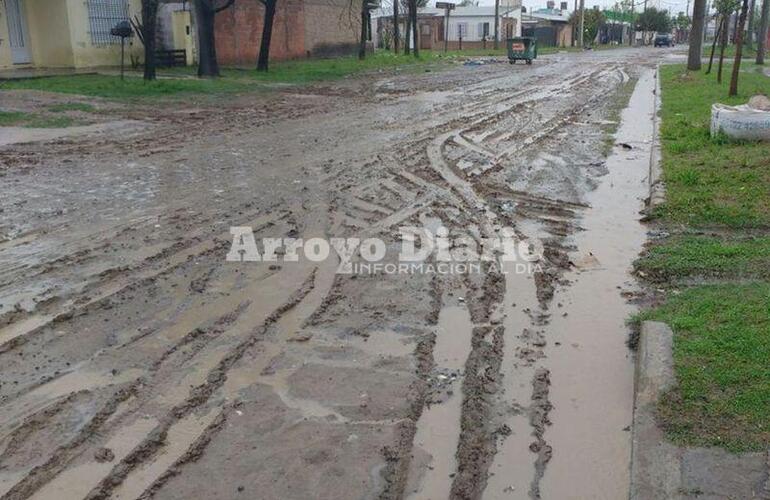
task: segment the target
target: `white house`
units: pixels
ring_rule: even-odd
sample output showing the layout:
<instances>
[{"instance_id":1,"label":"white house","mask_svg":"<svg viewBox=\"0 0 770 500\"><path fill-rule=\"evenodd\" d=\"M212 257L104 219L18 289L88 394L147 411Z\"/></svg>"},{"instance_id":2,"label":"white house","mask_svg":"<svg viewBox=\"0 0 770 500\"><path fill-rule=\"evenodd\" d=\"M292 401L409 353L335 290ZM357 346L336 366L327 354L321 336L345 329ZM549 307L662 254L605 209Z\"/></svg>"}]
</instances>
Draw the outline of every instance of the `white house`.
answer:
<instances>
[{"instance_id":1,"label":"white house","mask_svg":"<svg viewBox=\"0 0 770 500\"><path fill-rule=\"evenodd\" d=\"M449 42L459 42L461 38L463 43L470 42L472 46L478 45L485 40L491 42L494 38L495 6L470 6L468 7L457 7L451 11L446 35ZM509 37L521 36L521 0L513 0L509 2L501 2L499 10L499 39L504 40ZM424 8L419 11L420 15L431 15L443 17L445 13L444 9Z\"/></svg>"}]
</instances>

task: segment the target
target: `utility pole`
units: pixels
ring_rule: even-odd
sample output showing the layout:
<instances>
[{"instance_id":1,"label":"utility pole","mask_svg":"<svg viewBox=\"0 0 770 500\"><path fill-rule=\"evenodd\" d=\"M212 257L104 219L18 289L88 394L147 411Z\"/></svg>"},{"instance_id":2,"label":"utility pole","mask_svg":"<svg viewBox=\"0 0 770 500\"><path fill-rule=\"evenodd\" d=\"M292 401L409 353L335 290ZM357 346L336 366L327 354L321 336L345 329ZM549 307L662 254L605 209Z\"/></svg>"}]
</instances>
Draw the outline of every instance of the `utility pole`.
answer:
<instances>
[{"instance_id":1,"label":"utility pole","mask_svg":"<svg viewBox=\"0 0 770 500\"><path fill-rule=\"evenodd\" d=\"M444 48L444 52L446 53L448 49L449 27L449 21L450 13L455 7L455 3L445 2L436 2L436 8L441 9L441 8L445 9L445 25Z\"/></svg>"},{"instance_id":2,"label":"utility pole","mask_svg":"<svg viewBox=\"0 0 770 500\"><path fill-rule=\"evenodd\" d=\"M580 0L580 11L578 41L578 46L582 48L584 45L584 0Z\"/></svg>"},{"instance_id":3,"label":"utility pole","mask_svg":"<svg viewBox=\"0 0 770 500\"><path fill-rule=\"evenodd\" d=\"M494 48L496 51L499 47L499 12L500 0L495 0L495 9L494 32Z\"/></svg>"},{"instance_id":4,"label":"utility pole","mask_svg":"<svg viewBox=\"0 0 770 500\"><path fill-rule=\"evenodd\" d=\"M574 25L573 28L573 34L571 46L575 46L576 45L577 33L577 29ZM578 0L574 0L574 7L573 11L577 16L578 8Z\"/></svg>"}]
</instances>

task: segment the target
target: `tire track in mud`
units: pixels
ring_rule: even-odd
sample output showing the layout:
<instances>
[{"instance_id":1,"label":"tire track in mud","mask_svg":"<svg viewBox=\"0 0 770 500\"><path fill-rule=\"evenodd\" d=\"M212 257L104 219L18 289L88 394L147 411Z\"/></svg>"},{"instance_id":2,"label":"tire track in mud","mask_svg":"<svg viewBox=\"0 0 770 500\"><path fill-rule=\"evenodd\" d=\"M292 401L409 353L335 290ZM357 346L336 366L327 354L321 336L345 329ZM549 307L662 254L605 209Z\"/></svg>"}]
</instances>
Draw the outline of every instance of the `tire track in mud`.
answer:
<instances>
[{"instance_id":1,"label":"tire track in mud","mask_svg":"<svg viewBox=\"0 0 770 500\"><path fill-rule=\"evenodd\" d=\"M587 73L582 69L575 70L566 82L550 84L545 89L489 90L484 87L506 82L484 82L470 86L471 91L459 109L447 106L414 136L373 161L377 178L366 185L357 185L356 175L369 172L358 166L348 173L339 168L323 181L336 184L330 211L339 216L339 225L369 235L389 234L394 226L441 208L455 209L456 215L445 220L451 229L479 226L481 235L493 235L498 224L514 224L535 220L551 232L546 257L546 274L536 279L536 293L542 306L548 305L568 248L565 238L578 229L574 221L584 207L572 201L517 191L500 182L499 174L568 125L588 106L598 103L607 84L590 89L596 78L613 78L618 65ZM502 387L511 383L504 368L513 340L501 317L504 311L502 277L488 272L483 279L458 284L433 281L434 309L426 320L428 326L437 324L442 292L468 287L467 300L474 326L463 380L456 474L451 484L452 498L481 498L500 440L510 432L496 413L506 394ZM140 498L150 498L204 454L207 446L237 409L237 403L209 406L235 382L232 373L244 353L266 337L270 326L265 324L249 334L252 341L229 362L212 369L200 390L166 412L150 433L112 468L88 497L104 499L129 484L133 489L151 479ZM416 380L408 391L409 417L398 424L398 441L383 451L385 459L383 498L401 498L405 492L415 432L430 392L436 364L433 358L436 336L425 333L415 345ZM536 492L550 452L545 436L549 407L547 387L543 392L542 372L537 368L527 412L538 444L539 464L534 465L532 491ZM468 156L474 162L478 155L486 156L495 166L474 176L456 165L458 160ZM336 279L309 317L310 324L334 303L340 285ZM526 126L541 132L521 137L507 134L506 127L522 125L517 115L533 112L535 120ZM192 332L183 341L183 350L206 349L202 340L221 340L221 333L214 337ZM180 440L172 436L174 427L195 416L195 433ZM276 318L276 323L309 298L313 286ZM169 463L158 460L162 450L172 448L180 454ZM281 351L279 343L258 355L261 362ZM527 349L542 341L533 327L533 338L520 340ZM527 85L555 78L553 74L540 74L527 81ZM594 91L586 102L575 103L566 98ZM556 104L552 113L534 113L552 99ZM567 105L569 120L552 117ZM163 355L160 366L176 358L176 351ZM63 454L61 459L71 463L75 456ZM249 340L245 340L229 352L235 353ZM513 140L522 141L513 149L508 148ZM143 473L149 467L157 477ZM281 377L268 377L259 380L277 380Z\"/></svg>"},{"instance_id":2,"label":"tire track in mud","mask_svg":"<svg viewBox=\"0 0 770 500\"><path fill-rule=\"evenodd\" d=\"M490 414L495 404L481 395L498 393L504 340L503 327L480 326L474 329L474 340L463 383L462 427L458 452L458 471L452 485L452 498L479 498L484 490L491 461L496 452L496 439L511 432L506 425L493 429L480 423L490 421ZM573 121L589 107L594 106L605 97L600 93L594 93L592 97L534 128L539 130L512 148L506 148L495 156L494 149L479 149L488 137L492 137L496 143L506 139L498 134L484 132L485 126L498 124L510 110L499 110L492 116L476 119L474 123L441 134L428 145L428 157L431 166L470 209L480 214L482 233L491 234L498 215L470 184L461 178L463 170L447 164L444 159L446 144L450 142L472 153L479 153L490 158L493 168L472 172L470 176L482 174L493 170L514 155L532 146ZM539 498L539 484L551 455L551 449L544 437L550 406L548 399L548 370L539 367L532 377L532 403L529 408L529 423L537 440L530 445L530 450L536 454L530 493L533 498ZM576 227L568 221L574 217L574 208L583 209L583 205L508 192L510 198L525 211L535 212L537 218L559 226L562 238ZM559 250L560 244L553 242L546 250L547 271L534 276L540 307L547 308L553 294L554 283L566 263L566 251ZM620 82L626 81L627 75L615 65L587 74L578 75L569 84L571 93L578 87L586 87L596 78L620 75ZM535 350L528 346L523 352L542 353L543 339L535 340ZM470 143L463 137L471 131L481 140ZM479 355L488 363L482 367L477 366ZM526 103L516 103L516 107L525 107ZM556 213L564 219L552 219ZM547 98L542 96L532 102L537 102Z\"/></svg>"}]
</instances>

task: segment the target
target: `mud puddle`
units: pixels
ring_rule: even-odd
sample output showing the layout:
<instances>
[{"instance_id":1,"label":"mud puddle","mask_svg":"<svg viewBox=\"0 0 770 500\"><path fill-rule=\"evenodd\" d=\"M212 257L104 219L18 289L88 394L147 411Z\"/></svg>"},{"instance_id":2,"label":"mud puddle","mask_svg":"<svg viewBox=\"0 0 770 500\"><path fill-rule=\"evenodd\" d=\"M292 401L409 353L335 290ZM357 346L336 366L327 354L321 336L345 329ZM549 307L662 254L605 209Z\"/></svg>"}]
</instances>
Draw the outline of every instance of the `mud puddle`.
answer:
<instances>
[{"instance_id":1,"label":"mud puddle","mask_svg":"<svg viewBox=\"0 0 770 500\"><path fill-rule=\"evenodd\" d=\"M573 283L555 294L552 318L547 334L549 340L545 350L551 382L549 397L553 407L549 416L552 424L546 431L546 440L554 451L540 486L543 498L577 499L590 498L624 499L628 494L632 410L633 406L633 359L626 345L628 331L625 322L635 310L620 293L635 287L630 273L632 264L645 242L645 229L639 221L639 211L647 194L647 178L652 144L655 78L654 71L650 70L641 75L627 107L622 113L616 143L625 143L634 147L630 152L617 145L605 164L609 172L602 180L598 188L588 196L590 207L580 224L586 229L574 237L578 251L571 256L576 270L565 277Z\"/></svg>"},{"instance_id":2,"label":"mud puddle","mask_svg":"<svg viewBox=\"0 0 770 500\"><path fill-rule=\"evenodd\" d=\"M460 422L462 399L462 371L471 350L472 324L469 311L464 305L452 305L445 307L440 311L435 346L433 351L437 384L440 388L440 392L432 405L424 410L418 422L413 449L413 459L408 482L407 498L414 500L442 500L450 497L451 479L456 470L456 454L460 431Z\"/></svg>"}]
</instances>

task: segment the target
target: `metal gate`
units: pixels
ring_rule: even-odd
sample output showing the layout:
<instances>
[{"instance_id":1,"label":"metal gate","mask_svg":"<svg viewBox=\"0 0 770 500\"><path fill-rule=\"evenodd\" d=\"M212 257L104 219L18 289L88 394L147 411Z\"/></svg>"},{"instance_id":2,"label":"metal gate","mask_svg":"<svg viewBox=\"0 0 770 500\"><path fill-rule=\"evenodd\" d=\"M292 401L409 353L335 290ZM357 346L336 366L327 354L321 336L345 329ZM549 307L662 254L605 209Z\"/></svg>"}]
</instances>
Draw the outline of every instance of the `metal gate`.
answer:
<instances>
[{"instance_id":1,"label":"metal gate","mask_svg":"<svg viewBox=\"0 0 770 500\"><path fill-rule=\"evenodd\" d=\"M7 22L9 33L9 44L11 49L12 61L15 64L23 64L31 62L28 40L27 26L22 6L19 0L4 0Z\"/></svg>"},{"instance_id":2,"label":"metal gate","mask_svg":"<svg viewBox=\"0 0 770 500\"><path fill-rule=\"evenodd\" d=\"M522 36L529 37L533 37L537 38L537 42L539 47L548 46L557 46L556 31L555 27L549 27L543 26L541 27L523 27L522 32Z\"/></svg>"}]
</instances>

